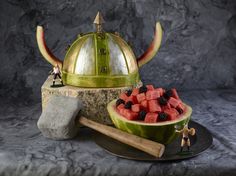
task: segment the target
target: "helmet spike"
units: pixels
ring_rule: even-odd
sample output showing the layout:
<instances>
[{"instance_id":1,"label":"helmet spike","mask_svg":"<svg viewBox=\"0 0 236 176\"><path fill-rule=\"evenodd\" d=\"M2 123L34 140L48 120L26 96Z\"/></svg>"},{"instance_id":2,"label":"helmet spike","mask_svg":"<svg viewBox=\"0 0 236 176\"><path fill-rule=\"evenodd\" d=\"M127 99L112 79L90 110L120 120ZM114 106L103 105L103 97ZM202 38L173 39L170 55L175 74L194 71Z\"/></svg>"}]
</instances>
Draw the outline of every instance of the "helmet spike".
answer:
<instances>
[{"instance_id":1,"label":"helmet spike","mask_svg":"<svg viewBox=\"0 0 236 176\"><path fill-rule=\"evenodd\" d=\"M95 18L93 23L96 25L97 32L100 33L102 32L102 24L105 23L105 22L100 12L98 10L98 12Z\"/></svg>"}]
</instances>

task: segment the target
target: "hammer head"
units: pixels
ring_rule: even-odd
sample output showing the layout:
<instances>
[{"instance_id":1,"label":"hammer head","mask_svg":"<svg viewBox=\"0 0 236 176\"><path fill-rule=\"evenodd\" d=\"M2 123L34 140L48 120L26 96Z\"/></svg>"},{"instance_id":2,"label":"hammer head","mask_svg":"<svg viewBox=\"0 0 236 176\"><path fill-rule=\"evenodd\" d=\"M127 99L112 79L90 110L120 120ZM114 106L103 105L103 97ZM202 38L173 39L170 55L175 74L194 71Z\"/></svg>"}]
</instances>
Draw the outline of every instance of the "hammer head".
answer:
<instances>
[{"instance_id":1,"label":"hammer head","mask_svg":"<svg viewBox=\"0 0 236 176\"><path fill-rule=\"evenodd\" d=\"M77 134L79 129L76 125L75 121L77 116L78 116L79 111L83 108L82 102L77 98L68 97L64 96L57 96L53 95L49 100L37 123L37 125L39 129L45 137L58 140L69 139L75 137Z\"/></svg>"}]
</instances>

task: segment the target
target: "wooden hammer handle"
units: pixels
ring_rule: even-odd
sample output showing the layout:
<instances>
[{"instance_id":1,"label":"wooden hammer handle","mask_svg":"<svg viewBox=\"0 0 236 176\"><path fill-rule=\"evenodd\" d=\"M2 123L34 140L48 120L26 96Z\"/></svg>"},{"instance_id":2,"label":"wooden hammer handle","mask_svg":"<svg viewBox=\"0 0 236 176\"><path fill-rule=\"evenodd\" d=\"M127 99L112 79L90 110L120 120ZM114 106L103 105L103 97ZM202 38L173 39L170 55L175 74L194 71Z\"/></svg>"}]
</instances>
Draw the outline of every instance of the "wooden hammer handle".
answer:
<instances>
[{"instance_id":1,"label":"wooden hammer handle","mask_svg":"<svg viewBox=\"0 0 236 176\"><path fill-rule=\"evenodd\" d=\"M145 152L153 156L157 157L161 157L164 152L165 148L166 147L162 144L146 139L143 138L132 134L127 133L118 129L105 125L98 123L81 116L79 119L79 123L83 125L93 129L103 134L119 141L126 144Z\"/></svg>"}]
</instances>

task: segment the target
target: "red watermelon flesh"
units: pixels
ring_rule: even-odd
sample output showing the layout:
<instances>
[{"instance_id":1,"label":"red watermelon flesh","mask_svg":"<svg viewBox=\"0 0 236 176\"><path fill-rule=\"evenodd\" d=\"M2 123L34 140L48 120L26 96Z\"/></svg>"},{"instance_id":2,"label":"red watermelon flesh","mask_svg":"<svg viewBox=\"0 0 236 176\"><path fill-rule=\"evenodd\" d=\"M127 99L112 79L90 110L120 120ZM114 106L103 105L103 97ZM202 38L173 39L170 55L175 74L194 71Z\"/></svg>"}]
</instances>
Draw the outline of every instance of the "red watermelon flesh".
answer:
<instances>
[{"instance_id":1,"label":"red watermelon flesh","mask_svg":"<svg viewBox=\"0 0 236 176\"><path fill-rule=\"evenodd\" d=\"M166 105L162 106L162 110L165 111L167 109L171 109L171 106L168 102Z\"/></svg>"},{"instance_id":2,"label":"red watermelon flesh","mask_svg":"<svg viewBox=\"0 0 236 176\"><path fill-rule=\"evenodd\" d=\"M154 88L154 86L150 85L146 85L147 89L147 92L143 93L139 93L139 88L134 88L130 96L127 96L126 92L121 93L119 97L121 99L125 101L126 104L129 100L133 103L130 109L126 109L124 104L121 104L117 106L117 112L118 112L127 119L132 120L138 120L138 115L142 110L146 111L148 115L147 114L144 121L150 123L158 122L158 113L163 112L164 112L168 115L168 119L166 120L174 120L178 118L180 113L181 114L184 112L186 107L185 106L182 102L177 93L176 89L171 89L172 93L172 95L168 100L166 105L160 105L159 102L159 97L164 96L165 90L166 89L160 88Z\"/></svg>"},{"instance_id":3,"label":"red watermelon flesh","mask_svg":"<svg viewBox=\"0 0 236 176\"><path fill-rule=\"evenodd\" d=\"M142 109L147 110L148 108L148 102L149 101L145 100L141 102L141 105Z\"/></svg>"},{"instance_id":4,"label":"red watermelon flesh","mask_svg":"<svg viewBox=\"0 0 236 176\"><path fill-rule=\"evenodd\" d=\"M160 92L155 90L150 90L148 91L147 91L146 95L146 99L149 100L154 100L160 97Z\"/></svg>"},{"instance_id":5,"label":"red watermelon flesh","mask_svg":"<svg viewBox=\"0 0 236 176\"><path fill-rule=\"evenodd\" d=\"M134 112L130 111L132 110L128 110L124 112L124 116L129 120L137 120L138 116L138 113Z\"/></svg>"},{"instance_id":6,"label":"red watermelon flesh","mask_svg":"<svg viewBox=\"0 0 236 176\"><path fill-rule=\"evenodd\" d=\"M162 110L157 100L151 100L147 102L149 103L148 104L149 112L161 112Z\"/></svg>"},{"instance_id":7,"label":"red watermelon flesh","mask_svg":"<svg viewBox=\"0 0 236 176\"><path fill-rule=\"evenodd\" d=\"M179 96L175 88L170 89L172 90L173 97L176 99L180 100Z\"/></svg>"},{"instance_id":8,"label":"red watermelon flesh","mask_svg":"<svg viewBox=\"0 0 236 176\"><path fill-rule=\"evenodd\" d=\"M134 104L133 106L132 104L131 110L134 112L140 112L141 108L141 105L139 104Z\"/></svg>"},{"instance_id":9,"label":"red watermelon flesh","mask_svg":"<svg viewBox=\"0 0 236 176\"><path fill-rule=\"evenodd\" d=\"M168 102L173 108L176 108L180 103L180 101L172 97L170 97L170 100L169 98Z\"/></svg>"},{"instance_id":10,"label":"red watermelon flesh","mask_svg":"<svg viewBox=\"0 0 236 176\"><path fill-rule=\"evenodd\" d=\"M119 111L122 116L126 115L125 114L125 111L127 111L127 109L123 108L122 107Z\"/></svg>"},{"instance_id":11,"label":"red watermelon flesh","mask_svg":"<svg viewBox=\"0 0 236 176\"><path fill-rule=\"evenodd\" d=\"M138 103L137 98L136 96L131 95L127 98L126 102L130 101L134 104L137 104Z\"/></svg>"},{"instance_id":12,"label":"red watermelon flesh","mask_svg":"<svg viewBox=\"0 0 236 176\"><path fill-rule=\"evenodd\" d=\"M138 88L134 88L131 95L136 96L139 94L139 89Z\"/></svg>"},{"instance_id":13,"label":"red watermelon flesh","mask_svg":"<svg viewBox=\"0 0 236 176\"><path fill-rule=\"evenodd\" d=\"M153 85L146 85L147 89L150 90L154 90L155 89Z\"/></svg>"},{"instance_id":14,"label":"red watermelon flesh","mask_svg":"<svg viewBox=\"0 0 236 176\"><path fill-rule=\"evenodd\" d=\"M164 89L162 88L156 88L155 90L159 92L160 96L163 96L164 92Z\"/></svg>"},{"instance_id":15,"label":"red watermelon flesh","mask_svg":"<svg viewBox=\"0 0 236 176\"><path fill-rule=\"evenodd\" d=\"M147 113L145 117L144 122L149 123L156 123L158 119L158 114L156 113Z\"/></svg>"},{"instance_id":16,"label":"red watermelon flesh","mask_svg":"<svg viewBox=\"0 0 236 176\"><path fill-rule=\"evenodd\" d=\"M121 105L117 106L117 110L120 112L121 109L124 109L125 105L123 104L119 104Z\"/></svg>"},{"instance_id":17,"label":"red watermelon flesh","mask_svg":"<svg viewBox=\"0 0 236 176\"><path fill-rule=\"evenodd\" d=\"M185 105L184 107L183 103L179 103L178 107L177 105L177 109L178 109L183 112L184 112L185 108Z\"/></svg>"},{"instance_id":18,"label":"red watermelon flesh","mask_svg":"<svg viewBox=\"0 0 236 176\"><path fill-rule=\"evenodd\" d=\"M125 101L126 102L128 98L128 97L125 92L124 92L120 94L119 98Z\"/></svg>"},{"instance_id":19,"label":"red watermelon flesh","mask_svg":"<svg viewBox=\"0 0 236 176\"><path fill-rule=\"evenodd\" d=\"M164 111L168 116L170 121L171 120L175 120L179 114L177 110L173 108L169 109L167 109Z\"/></svg>"},{"instance_id":20,"label":"red watermelon flesh","mask_svg":"<svg viewBox=\"0 0 236 176\"><path fill-rule=\"evenodd\" d=\"M140 103L145 100L146 100L146 98L145 93L140 93L142 94L139 94L135 97L137 97L137 101Z\"/></svg>"}]
</instances>

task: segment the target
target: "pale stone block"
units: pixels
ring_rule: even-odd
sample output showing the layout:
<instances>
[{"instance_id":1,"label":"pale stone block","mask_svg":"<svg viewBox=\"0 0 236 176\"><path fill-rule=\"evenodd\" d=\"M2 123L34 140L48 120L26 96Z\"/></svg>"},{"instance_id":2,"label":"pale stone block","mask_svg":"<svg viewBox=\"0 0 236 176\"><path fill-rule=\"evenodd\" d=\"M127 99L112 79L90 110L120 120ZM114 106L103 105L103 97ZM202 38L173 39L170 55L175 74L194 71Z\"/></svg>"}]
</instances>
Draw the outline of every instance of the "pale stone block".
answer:
<instances>
[{"instance_id":1,"label":"pale stone block","mask_svg":"<svg viewBox=\"0 0 236 176\"><path fill-rule=\"evenodd\" d=\"M109 115L106 108L107 104L114 99L118 98L119 94L127 89L130 89L131 87L109 88L82 88L71 86L67 86L55 88L50 87L52 83L52 78L50 75L43 85L41 89L42 95L42 109L44 110L48 102L48 101L52 95L59 95L71 97L75 97L82 101L84 107L83 108L81 114L87 117L88 118L104 124L112 124L111 119L110 121Z\"/></svg>"},{"instance_id":2,"label":"pale stone block","mask_svg":"<svg viewBox=\"0 0 236 176\"><path fill-rule=\"evenodd\" d=\"M45 137L58 140L69 139L75 137L78 132L79 128L76 124L76 118L79 112L82 108L83 107L82 103L79 99L70 97L60 96L54 95L52 96L51 96L49 100L37 123L37 125L39 129Z\"/></svg>"}]
</instances>

